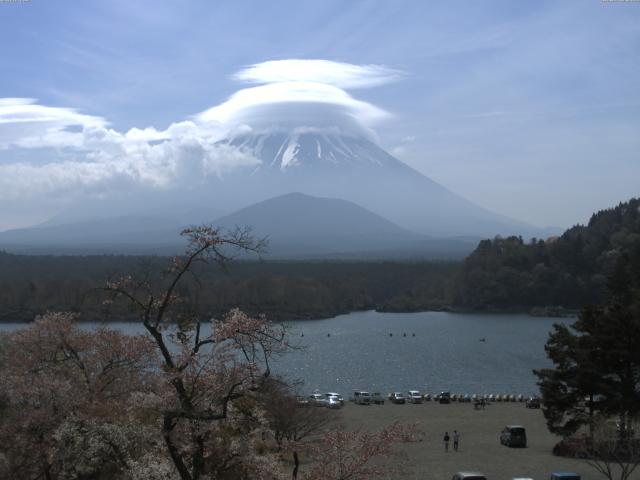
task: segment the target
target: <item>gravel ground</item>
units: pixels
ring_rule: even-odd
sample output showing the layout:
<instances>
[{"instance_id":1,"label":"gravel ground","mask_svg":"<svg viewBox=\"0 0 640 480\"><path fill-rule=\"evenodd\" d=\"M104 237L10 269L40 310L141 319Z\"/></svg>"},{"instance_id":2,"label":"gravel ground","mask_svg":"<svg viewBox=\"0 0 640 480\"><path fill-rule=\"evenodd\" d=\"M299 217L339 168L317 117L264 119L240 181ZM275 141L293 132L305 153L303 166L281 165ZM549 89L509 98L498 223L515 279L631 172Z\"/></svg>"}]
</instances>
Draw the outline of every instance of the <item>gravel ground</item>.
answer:
<instances>
[{"instance_id":1,"label":"gravel ground","mask_svg":"<svg viewBox=\"0 0 640 480\"><path fill-rule=\"evenodd\" d=\"M348 429L379 429L395 421L406 422L419 421L426 434L423 442L400 445L400 449L408 455L408 463L413 467L413 473L403 478L428 480L433 479L449 480L455 472L466 470L481 471L490 480L507 480L517 477L526 477L538 480L548 479L552 471L571 471L581 474L583 480L593 480L604 478L583 461L556 457L551 454L552 447L560 439L548 432L541 409L526 409L523 403L496 403L489 405L483 410L475 410L471 403L454 403L446 405L430 402L419 404L394 405L385 401L385 405L360 406L349 403L336 415L336 423ZM521 424L527 429L528 448L509 448L499 444L499 434L506 424ZM454 429L461 433L459 452L454 452L451 443L447 454L442 439L446 430L451 435ZM636 472L631 479L640 480L640 472Z\"/></svg>"}]
</instances>

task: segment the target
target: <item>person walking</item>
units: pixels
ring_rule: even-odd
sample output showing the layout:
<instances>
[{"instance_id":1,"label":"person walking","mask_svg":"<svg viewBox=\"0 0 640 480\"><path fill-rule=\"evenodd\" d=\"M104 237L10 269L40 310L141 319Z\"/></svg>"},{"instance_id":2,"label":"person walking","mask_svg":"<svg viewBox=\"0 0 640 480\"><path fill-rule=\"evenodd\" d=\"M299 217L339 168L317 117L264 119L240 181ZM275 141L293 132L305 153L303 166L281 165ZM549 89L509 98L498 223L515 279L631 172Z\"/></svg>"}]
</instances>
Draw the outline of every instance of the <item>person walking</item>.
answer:
<instances>
[{"instance_id":1,"label":"person walking","mask_svg":"<svg viewBox=\"0 0 640 480\"><path fill-rule=\"evenodd\" d=\"M448 452L450 437L448 433L449 432L445 432L443 441L444 439L445 452Z\"/></svg>"},{"instance_id":2,"label":"person walking","mask_svg":"<svg viewBox=\"0 0 640 480\"><path fill-rule=\"evenodd\" d=\"M459 432L456 431L458 430L454 430L453 435L453 447L455 452L458 452L459 446L459 442L460 436Z\"/></svg>"}]
</instances>

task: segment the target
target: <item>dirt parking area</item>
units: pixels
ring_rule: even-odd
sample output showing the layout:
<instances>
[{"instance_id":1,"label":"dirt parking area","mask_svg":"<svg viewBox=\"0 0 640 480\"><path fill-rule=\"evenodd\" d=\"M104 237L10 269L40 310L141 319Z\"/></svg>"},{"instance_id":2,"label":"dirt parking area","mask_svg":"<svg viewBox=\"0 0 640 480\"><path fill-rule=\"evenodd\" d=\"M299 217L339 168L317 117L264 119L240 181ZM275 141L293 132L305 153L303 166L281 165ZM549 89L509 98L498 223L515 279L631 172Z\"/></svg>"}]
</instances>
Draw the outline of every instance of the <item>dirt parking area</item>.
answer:
<instances>
[{"instance_id":1,"label":"dirt parking area","mask_svg":"<svg viewBox=\"0 0 640 480\"><path fill-rule=\"evenodd\" d=\"M426 434L423 441L399 446L406 454L414 472L402 478L428 480L433 479L450 480L454 472L466 470L481 471L490 480L507 480L517 477L533 478L537 480L548 479L552 471L571 471L581 474L584 480L594 480L604 478L583 461L556 457L551 454L552 447L560 439L548 432L541 409L526 409L523 403L496 403L489 405L483 410L475 410L471 403L452 403L444 406L433 402L399 405L386 403L383 405L362 406L348 403L337 413L335 422L349 429L380 429L394 421L407 422L418 421ZM526 427L528 442L527 448L508 448L499 443L499 433L507 424L517 424ZM451 443L447 454L444 450L443 437L446 430L451 436L454 429L461 433L459 452L454 452ZM639 471L631 478L640 480Z\"/></svg>"}]
</instances>

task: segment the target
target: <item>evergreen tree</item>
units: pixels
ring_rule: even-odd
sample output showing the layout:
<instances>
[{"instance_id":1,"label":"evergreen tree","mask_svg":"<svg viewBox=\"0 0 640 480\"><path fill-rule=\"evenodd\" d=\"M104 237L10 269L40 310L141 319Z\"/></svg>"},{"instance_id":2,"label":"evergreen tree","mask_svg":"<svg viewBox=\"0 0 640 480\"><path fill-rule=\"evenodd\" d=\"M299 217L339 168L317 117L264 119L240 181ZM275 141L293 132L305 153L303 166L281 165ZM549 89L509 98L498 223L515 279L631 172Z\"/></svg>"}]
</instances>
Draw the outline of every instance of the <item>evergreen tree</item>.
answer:
<instances>
[{"instance_id":1,"label":"evergreen tree","mask_svg":"<svg viewBox=\"0 0 640 480\"><path fill-rule=\"evenodd\" d=\"M639 252L633 252L637 254L621 256L609 281L609 299L605 305L584 307L577 321L572 326L556 325L545 347L547 354L554 364L554 368L533 371L538 377L543 400L543 409L550 431L567 436L575 432L582 426L587 425L592 429L595 413L618 419L622 439L629 435L632 420L640 414L640 272L638 268Z\"/></svg>"}]
</instances>

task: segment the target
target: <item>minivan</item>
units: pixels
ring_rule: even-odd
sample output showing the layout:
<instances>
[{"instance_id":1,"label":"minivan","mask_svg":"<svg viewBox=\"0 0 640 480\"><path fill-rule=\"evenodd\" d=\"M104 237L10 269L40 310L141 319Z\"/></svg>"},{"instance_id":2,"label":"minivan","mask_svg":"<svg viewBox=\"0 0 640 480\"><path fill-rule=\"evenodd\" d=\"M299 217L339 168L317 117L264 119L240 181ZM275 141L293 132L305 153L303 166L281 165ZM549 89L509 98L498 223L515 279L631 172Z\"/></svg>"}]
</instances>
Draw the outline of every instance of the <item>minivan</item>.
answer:
<instances>
[{"instance_id":1,"label":"minivan","mask_svg":"<svg viewBox=\"0 0 640 480\"><path fill-rule=\"evenodd\" d=\"M365 391L355 391L354 394L354 403L356 404L365 405L369 405L371 400L371 396L369 392Z\"/></svg>"},{"instance_id":2,"label":"minivan","mask_svg":"<svg viewBox=\"0 0 640 480\"><path fill-rule=\"evenodd\" d=\"M524 427L519 425L507 425L502 431L500 437L500 444L511 447L526 447L527 443L526 431Z\"/></svg>"}]
</instances>

